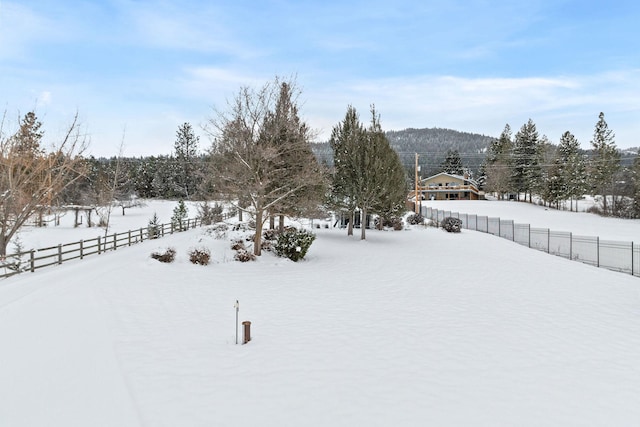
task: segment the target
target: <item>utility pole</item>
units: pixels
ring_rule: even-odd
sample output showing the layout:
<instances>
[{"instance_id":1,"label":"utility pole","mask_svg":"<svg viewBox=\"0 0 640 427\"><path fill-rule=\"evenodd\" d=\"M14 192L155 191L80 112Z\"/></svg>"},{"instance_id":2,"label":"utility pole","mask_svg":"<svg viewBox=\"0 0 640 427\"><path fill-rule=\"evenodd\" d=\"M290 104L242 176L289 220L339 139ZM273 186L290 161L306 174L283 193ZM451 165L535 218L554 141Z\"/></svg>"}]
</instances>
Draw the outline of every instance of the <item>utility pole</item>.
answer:
<instances>
[{"instance_id":1,"label":"utility pole","mask_svg":"<svg viewBox=\"0 0 640 427\"><path fill-rule=\"evenodd\" d=\"M418 200L418 194L419 174L418 157L419 157L418 153L415 153L415 186L414 184L415 191L415 195L414 210L417 215L419 213Z\"/></svg>"}]
</instances>

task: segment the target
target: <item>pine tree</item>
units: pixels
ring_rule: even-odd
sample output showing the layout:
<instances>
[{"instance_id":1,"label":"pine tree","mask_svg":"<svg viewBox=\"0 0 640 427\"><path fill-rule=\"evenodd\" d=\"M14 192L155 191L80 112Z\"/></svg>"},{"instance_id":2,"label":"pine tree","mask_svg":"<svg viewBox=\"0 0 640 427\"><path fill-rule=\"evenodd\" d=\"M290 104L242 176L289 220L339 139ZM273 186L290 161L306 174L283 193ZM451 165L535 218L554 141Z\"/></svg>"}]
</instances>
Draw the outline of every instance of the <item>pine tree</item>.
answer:
<instances>
[{"instance_id":1,"label":"pine tree","mask_svg":"<svg viewBox=\"0 0 640 427\"><path fill-rule=\"evenodd\" d=\"M17 133L13 136L16 146L16 155L24 155L32 157L40 155L44 152L43 151L40 144L43 137L44 133L41 129L42 123L37 118L34 112L30 110L22 119Z\"/></svg>"},{"instance_id":2,"label":"pine tree","mask_svg":"<svg viewBox=\"0 0 640 427\"><path fill-rule=\"evenodd\" d=\"M562 136L557 151L557 156L556 163L559 169L559 178L562 183L564 190L561 198L570 200L570 210L574 209L572 199L580 197L587 191L587 180L586 163L584 157L580 151L580 144L573 134L567 131Z\"/></svg>"},{"instance_id":3,"label":"pine tree","mask_svg":"<svg viewBox=\"0 0 640 427\"><path fill-rule=\"evenodd\" d=\"M176 178L180 195L188 199L194 195L197 183L195 173L197 170L195 163L197 159L197 155L199 139L195 134L190 124L185 121L178 129L176 133L176 140L174 145L175 157L177 164L177 169L179 172Z\"/></svg>"},{"instance_id":4,"label":"pine tree","mask_svg":"<svg viewBox=\"0 0 640 427\"><path fill-rule=\"evenodd\" d=\"M382 163L379 170L380 178L380 186L377 198L371 207L371 212L379 215L383 223L401 215L405 209L405 204L408 190L407 185L407 178L405 169L396 151L391 147L385 134L382 130L374 109L372 109L372 125L368 132L374 144L380 145L379 154Z\"/></svg>"},{"instance_id":5,"label":"pine tree","mask_svg":"<svg viewBox=\"0 0 640 427\"><path fill-rule=\"evenodd\" d=\"M178 201L178 205L174 208L172 218L171 216L171 221L173 228L182 231L186 229L184 222L188 216L188 210L183 200L182 199Z\"/></svg>"},{"instance_id":6,"label":"pine tree","mask_svg":"<svg viewBox=\"0 0 640 427\"><path fill-rule=\"evenodd\" d=\"M328 203L332 208L346 211L349 217L347 234L352 236L354 215L357 205L355 184L357 175L356 164L356 154L362 140L365 136L365 130L354 107L350 105L342 122L334 126L329 142L333 151L334 167L331 179L331 189Z\"/></svg>"},{"instance_id":7,"label":"pine tree","mask_svg":"<svg viewBox=\"0 0 640 427\"><path fill-rule=\"evenodd\" d=\"M448 150L445 158L441 165L441 170L446 173L454 175L464 175L464 167L459 153L457 149L453 150Z\"/></svg>"},{"instance_id":8,"label":"pine tree","mask_svg":"<svg viewBox=\"0 0 640 427\"><path fill-rule=\"evenodd\" d=\"M620 169L620 154L617 149L615 143L615 136L612 130L609 129L604 117L604 112L599 113L599 119L595 126L592 142L593 156L589 163L589 169L591 180L591 186L593 195L597 194L602 195L603 210L603 214L609 214L608 198L613 195L615 188L615 177Z\"/></svg>"},{"instance_id":9,"label":"pine tree","mask_svg":"<svg viewBox=\"0 0 640 427\"><path fill-rule=\"evenodd\" d=\"M632 210L634 218L640 218L640 149L635 157L631 171L633 190L633 203Z\"/></svg>"},{"instance_id":10,"label":"pine tree","mask_svg":"<svg viewBox=\"0 0 640 427\"><path fill-rule=\"evenodd\" d=\"M501 200L506 193L512 190L511 178L512 158L513 145L511 129L507 123L499 138L495 140L489 145L487 154L484 164L483 162L484 180L485 188L489 191L496 192Z\"/></svg>"},{"instance_id":11,"label":"pine tree","mask_svg":"<svg viewBox=\"0 0 640 427\"><path fill-rule=\"evenodd\" d=\"M541 167L541 148L538 133L535 125L530 118L527 123L523 125L515 136L513 155L513 166L512 177L514 189L518 194L525 192L525 198L529 194L529 202L532 202L532 192L536 189L536 185L541 181L542 172Z\"/></svg>"}]
</instances>

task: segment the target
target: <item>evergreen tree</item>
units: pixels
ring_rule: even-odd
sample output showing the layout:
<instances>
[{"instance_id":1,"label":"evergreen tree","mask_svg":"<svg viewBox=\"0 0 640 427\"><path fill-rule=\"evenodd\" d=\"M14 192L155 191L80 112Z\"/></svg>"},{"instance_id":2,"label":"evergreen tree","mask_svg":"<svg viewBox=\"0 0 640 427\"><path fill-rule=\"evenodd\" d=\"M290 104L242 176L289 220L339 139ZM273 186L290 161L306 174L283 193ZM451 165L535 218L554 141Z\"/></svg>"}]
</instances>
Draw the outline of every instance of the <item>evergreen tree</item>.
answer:
<instances>
[{"instance_id":1,"label":"evergreen tree","mask_svg":"<svg viewBox=\"0 0 640 427\"><path fill-rule=\"evenodd\" d=\"M34 112L30 110L22 119L18 130L12 138L14 139L16 155L24 155L32 157L44 154L40 144L45 132L41 130L42 123L37 118Z\"/></svg>"},{"instance_id":2,"label":"evergreen tree","mask_svg":"<svg viewBox=\"0 0 640 427\"><path fill-rule=\"evenodd\" d=\"M176 168L179 172L176 178L180 195L188 199L194 195L197 184L196 179L196 173L197 169L195 163L197 159L197 155L199 139L195 134L190 124L185 121L178 129L176 133L176 140L174 145L175 157L177 163Z\"/></svg>"},{"instance_id":3,"label":"evergreen tree","mask_svg":"<svg viewBox=\"0 0 640 427\"><path fill-rule=\"evenodd\" d=\"M599 113L599 119L595 126L592 142L593 156L589 163L589 169L591 180L591 186L593 195L597 194L602 195L603 210L603 214L609 214L608 198L614 194L615 188L615 179L616 175L620 169L620 154L617 149L615 143L615 136L612 130L609 129L604 117L604 113Z\"/></svg>"},{"instance_id":4,"label":"evergreen tree","mask_svg":"<svg viewBox=\"0 0 640 427\"><path fill-rule=\"evenodd\" d=\"M567 130L562 136L557 151L556 163L559 170L559 179L562 183L564 189L561 198L570 200L570 209L573 210L573 204L572 200L582 196L587 190L587 180L586 163L584 157L581 152L579 143L575 136Z\"/></svg>"},{"instance_id":5,"label":"evergreen tree","mask_svg":"<svg viewBox=\"0 0 640 427\"><path fill-rule=\"evenodd\" d=\"M541 165L541 150L539 138L536 126L530 118L527 123L523 125L515 136L513 155L513 161L512 180L515 191L519 194L522 192L529 196L529 202L532 202L532 192L536 189L536 185L541 181L542 174Z\"/></svg>"},{"instance_id":6,"label":"evergreen tree","mask_svg":"<svg viewBox=\"0 0 640 427\"><path fill-rule=\"evenodd\" d=\"M512 187L511 180L512 157L513 145L511 130L510 126L506 124L504 129L498 139L492 141L488 148L488 150L483 167L485 188L489 191L496 192L501 200L506 192L510 192Z\"/></svg>"},{"instance_id":7,"label":"evergreen tree","mask_svg":"<svg viewBox=\"0 0 640 427\"><path fill-rule=\"evenodd\" d=\"M266 191L271 192L281 191L282 187L296 182L296 178L309 171L314 171L316 178L298 190L296 198L284 198L274 201L270 209L270 215L273 220L275 215L280 215L280 230L284 231L284 216L300 216L317 212L319 202L324 196L325 191L324 178L309 144L310 136L310 131L307 124L300 119L296 99L297 95L295 87L286 82L282 82L274 108L265 115L261 143L271 147L278 151L279 155L273 159L269 167L272 171L270 186Z\"/></svg>"},{"instance_id":8,"label":"evergreen tree","mask_svg":"<svg viewBox=\"0 0 640 427\"><path fill-rule=\"evenodd\" d=\"M375 110L372 110L372 125L368 132L373 144L381 146L379 151L381 163L379 170L380 180L379 178L380 185L377 199L372 203L371 208L372 213L378 214L382 220L380 223L389 222L394 218L400 216L404 212L406 199L408 190L407 185L407 178L405 169L396 151L391 147L385 134L382 130L379 121L379 117L376 117Z\"/></svg>"},{"instance_id":9,"label":"evergreen tree","mask_svg":"<svg viewBox=\"0 0 640 427\"><path fill-rule=\"evenodd\" d=\"M464 175L464 167L459 153L457 149L451 150L448 150L445 158L441 165L441 170L446 173L454 175Z\"/></svg>"},{"instance_id":10,"label":"evergreen tree","mask_svg":"<svg viewBox=\"0 0 640 427\"><path fill-rule=\"evenodd\" d=\"M633 203L632 210L634 218L640 218L640 148L633 162L633 165L631 169L631 173L633 189Z\"/></svg>"},{"instance_id":11,"label":"evergreen tree","mask_svg":"<svg viewBox=\"0 0 640 427\"><path fill-rule=\"evenodd\" d=\"M356 154L363 138L365 138L365 130L354 107L350 105L342 122L333 127L330 142L333 153L334 165L331 181L331 188L328 204L334 209L346 211L349 217L347 235L353 235L353 226L354 214L357 207L356 192L355 186L357 173L356 166Z\"/></svg>"},{"instance_id":12,"label":"evergreen tree","mask_svg":"<svg viewBox=\"0 0 640 427\"><path fill-rule=\"evenodd\" d=\"M174 208L172 218L171 216L171 221L173 228L181 231L185 229L184 220L186 220L188 216L188 209L182 199L178 201L178 205Z\"/></svg>"}]
</instances>

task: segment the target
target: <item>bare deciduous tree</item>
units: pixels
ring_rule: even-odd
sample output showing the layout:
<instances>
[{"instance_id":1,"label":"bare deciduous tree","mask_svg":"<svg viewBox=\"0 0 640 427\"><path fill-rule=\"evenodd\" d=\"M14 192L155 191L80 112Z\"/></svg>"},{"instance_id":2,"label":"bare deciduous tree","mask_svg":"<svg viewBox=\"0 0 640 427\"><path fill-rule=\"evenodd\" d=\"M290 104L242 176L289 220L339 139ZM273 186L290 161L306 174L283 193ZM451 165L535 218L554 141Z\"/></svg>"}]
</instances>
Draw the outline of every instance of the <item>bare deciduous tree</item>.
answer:
<instances>
[{"instance_id":1,"label":"bare deciduous tree","mask_svg":"<svg viewBox=\"0 0 640 427\"><path fill-rule=\"evenodd\" d=\"M86 149L84 136L80 133L77 114L73 119L59 143L47 150L40 146L41 131L40 124L32 112L25 115L18 132L9 136L4 135L4 118L0 124L0 257L4 257L10 240L29 218L43 208L50 206L65 187L80 176L83 164L80 154Z\"/></svg>"},{"instance_id":2,"label":"bare deciduous tree","mask_svg":"<svg viewBox=\"0 0 640 427\"><path fill-rule=\"evenodd\" d=\"M258 89L243 87L228 105L228 111L217 111L205 129L213 140L211 155L211 176L215 193L224 195L230 201L248 200L249 209L238 207L254 215L256 226L254 245L254 255L261 255L262 227L269 213L288 214L296 211L301 204L309 205L316 196L319 204L322 191L316 190L323 185L323 176L310 147L312 136L310 129L298 116L297 98L299 92L294 83L277 78Z\"/></svg>"}]
</instances>

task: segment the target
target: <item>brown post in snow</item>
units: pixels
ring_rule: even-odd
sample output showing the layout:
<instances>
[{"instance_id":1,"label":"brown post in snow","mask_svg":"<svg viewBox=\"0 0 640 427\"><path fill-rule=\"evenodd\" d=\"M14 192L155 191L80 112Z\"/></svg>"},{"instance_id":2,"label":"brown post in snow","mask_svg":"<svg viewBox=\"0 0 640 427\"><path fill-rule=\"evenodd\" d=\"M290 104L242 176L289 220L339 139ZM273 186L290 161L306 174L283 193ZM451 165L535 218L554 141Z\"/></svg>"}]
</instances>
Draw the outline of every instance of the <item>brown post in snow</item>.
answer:
<instances>
[{"instance_id":1,"label":"brown post in snow","mask_svg":"<svg viewBox=\"0 0 640 427\"><path fill-rule=\"evenodd\" d=\"M243 344L247 343L251 340L250 331L251 322L249 321L244 321L242 322L243 328Z\"/></svg>"}]
</instances>

